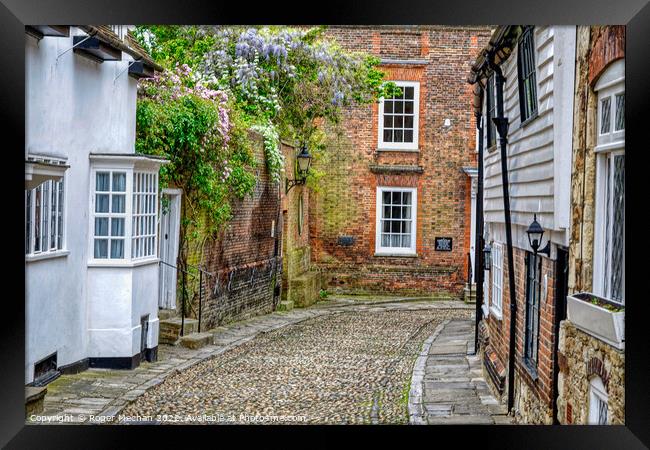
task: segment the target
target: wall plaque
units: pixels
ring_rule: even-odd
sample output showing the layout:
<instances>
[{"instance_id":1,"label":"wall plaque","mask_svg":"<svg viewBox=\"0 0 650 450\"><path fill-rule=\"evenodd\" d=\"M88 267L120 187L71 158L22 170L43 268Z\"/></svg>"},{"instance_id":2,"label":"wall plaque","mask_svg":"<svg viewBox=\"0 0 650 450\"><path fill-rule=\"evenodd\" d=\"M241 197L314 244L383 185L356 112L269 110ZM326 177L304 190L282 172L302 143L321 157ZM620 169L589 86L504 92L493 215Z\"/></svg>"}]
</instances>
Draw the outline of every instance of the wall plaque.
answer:
<instances>
[{"instance_id":1,"label":"wall plaque","mask_svg":"<svg viewBox=\"0 0 650 450\"><path fill-rule=\"evenodd\" d=\"M452 238L450 237L436 237L435 240L435 251L452 251Z\"/></svg>"}]
</instances>

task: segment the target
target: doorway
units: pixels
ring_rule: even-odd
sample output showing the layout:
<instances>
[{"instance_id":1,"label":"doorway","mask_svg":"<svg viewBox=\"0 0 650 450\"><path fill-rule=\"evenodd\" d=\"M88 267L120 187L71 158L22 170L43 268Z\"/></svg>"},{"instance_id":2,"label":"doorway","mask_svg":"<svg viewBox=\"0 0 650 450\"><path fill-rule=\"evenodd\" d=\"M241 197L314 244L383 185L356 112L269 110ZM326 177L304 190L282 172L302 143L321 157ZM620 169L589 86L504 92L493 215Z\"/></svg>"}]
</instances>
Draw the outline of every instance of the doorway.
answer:
<instances>
[{"instance_id":1,"label":"doorway","mask_svg":"<svg viewBox=\"0 0 650 450\"><path fill-rule=\"evenodd\" d=\"M159 308L164 309L176 309L176 298L177 272L176 268L179 246L181 195L181 189L164 189L161 198L160 253L160 277Z\"/></svg>"}]
</instances>

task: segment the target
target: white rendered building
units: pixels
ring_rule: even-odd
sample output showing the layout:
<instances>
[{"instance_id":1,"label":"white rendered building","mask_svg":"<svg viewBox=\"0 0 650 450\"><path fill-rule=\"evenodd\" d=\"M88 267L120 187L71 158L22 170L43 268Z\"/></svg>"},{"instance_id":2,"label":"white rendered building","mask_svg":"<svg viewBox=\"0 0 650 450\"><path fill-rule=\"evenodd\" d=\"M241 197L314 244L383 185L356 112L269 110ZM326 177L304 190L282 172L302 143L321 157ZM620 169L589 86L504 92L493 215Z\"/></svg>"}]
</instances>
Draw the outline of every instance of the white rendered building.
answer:
<instances>
[{"instance_id":1,"label":"white rendered building","mask_svg":"<svg viewBox=\"0 0 650 450\"><path fill-rule=\"evenodd\" d=\"M126 32L127 26L96 27L90 26L26 27L25 57L26 67L25 188L26 338L25 383L45 384L60 372L75 372L90 367L133 368L143 359L153 360L157 358L159 277L158 252L158 171L164 160L134 153L136 118L137 78L152 75L155 69L160 69Z\"/></svg>"}]
</instances>

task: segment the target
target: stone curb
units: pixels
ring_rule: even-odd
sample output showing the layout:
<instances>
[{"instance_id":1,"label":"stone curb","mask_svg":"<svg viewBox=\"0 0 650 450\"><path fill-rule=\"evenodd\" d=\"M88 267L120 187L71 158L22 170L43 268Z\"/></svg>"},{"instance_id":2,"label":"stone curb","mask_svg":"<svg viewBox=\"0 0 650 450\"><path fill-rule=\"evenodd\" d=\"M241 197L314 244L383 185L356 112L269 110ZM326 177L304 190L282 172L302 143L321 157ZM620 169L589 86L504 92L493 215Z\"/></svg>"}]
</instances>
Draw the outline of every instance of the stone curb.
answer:
<instances>
[{"instance_id":1,"label":"stone curb","mask_svg":"<svg viewBox=\"0 0 650 450\"><path fill-rule=\"evenodd\" d=\"M423 390L423 382L426 363L431 345L451 319L447 319L438 325L432 334L425 341L418 357L415 362L411 382L411 388L409 393L408 402L409 424L427 424L426 420L424 416L424 409L422 404Z\"/></svg>"}]
</instances>

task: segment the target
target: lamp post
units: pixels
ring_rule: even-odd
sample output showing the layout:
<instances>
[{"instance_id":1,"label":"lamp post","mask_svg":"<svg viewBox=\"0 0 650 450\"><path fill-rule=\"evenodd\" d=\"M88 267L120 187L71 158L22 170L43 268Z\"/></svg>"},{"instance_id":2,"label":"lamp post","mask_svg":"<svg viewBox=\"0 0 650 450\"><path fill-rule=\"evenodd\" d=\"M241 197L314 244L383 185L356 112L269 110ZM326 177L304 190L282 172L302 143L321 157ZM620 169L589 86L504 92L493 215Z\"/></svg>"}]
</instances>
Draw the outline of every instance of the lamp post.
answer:
<instances>
[{"instance_id":1,"label":"lamp post","mask_svg":"<svg viewBox=\"0 0 650 450\"><path fill-rule=\"evenodd\" d=\"M288 193L293 186L305 184L307 176L311 163L312 159L312 155L309 154L306 145L302 145L301 152L297 155L296 160L296 167L295 174L296 178L294 180L286 179L285 189L285 193Z\"/></svg>"},{"instance_id":2,"label":"lamp post","mask_svg":"<svg viewBox=\"0 0 650 450\"><path fill-rule=\"evenodd\" d=\"M550 258L550 239L547 243L545 247L541 250L539 250L544 232L544 230L536 219L536 214L534 214L534 219L528 228L526 232L527 233L530 247L532 248L535 255L539 253L548 255L546 256Z\"/></svg>"}]
</instances>

